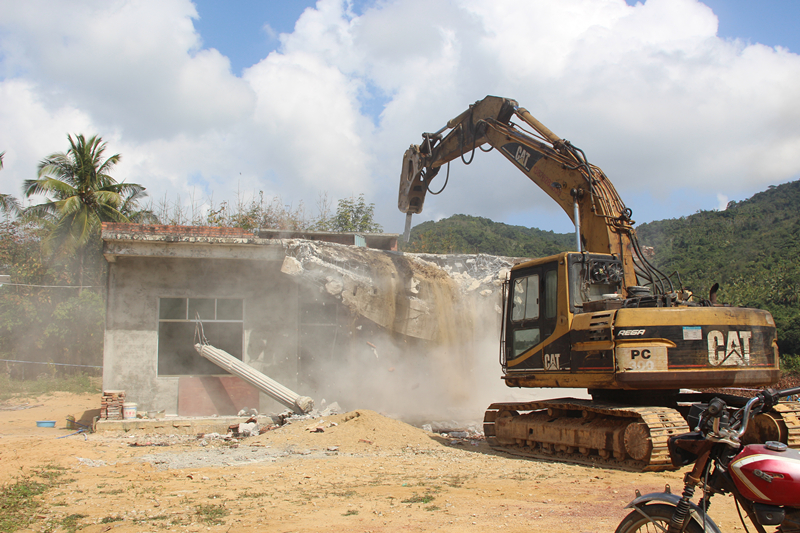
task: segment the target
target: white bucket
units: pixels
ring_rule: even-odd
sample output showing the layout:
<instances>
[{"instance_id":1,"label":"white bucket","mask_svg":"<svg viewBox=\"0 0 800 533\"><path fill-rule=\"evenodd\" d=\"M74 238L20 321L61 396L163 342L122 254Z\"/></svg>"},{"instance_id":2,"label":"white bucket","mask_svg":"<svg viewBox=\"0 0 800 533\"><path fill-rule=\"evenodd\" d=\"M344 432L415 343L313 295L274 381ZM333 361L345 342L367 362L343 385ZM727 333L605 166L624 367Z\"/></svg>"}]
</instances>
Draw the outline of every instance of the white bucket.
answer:
<instances>
[{"instance_id":1,"label":"white bucket","mask_svg":"<svg viewBox=\"0 0 800 533\"><path fill-rule=\"evenodd\" d=\"M137 410L138 404L131 402L124 402L123 405L123 415L124 419L135 419L137 414Z\"/></svg>"}]
</instances>

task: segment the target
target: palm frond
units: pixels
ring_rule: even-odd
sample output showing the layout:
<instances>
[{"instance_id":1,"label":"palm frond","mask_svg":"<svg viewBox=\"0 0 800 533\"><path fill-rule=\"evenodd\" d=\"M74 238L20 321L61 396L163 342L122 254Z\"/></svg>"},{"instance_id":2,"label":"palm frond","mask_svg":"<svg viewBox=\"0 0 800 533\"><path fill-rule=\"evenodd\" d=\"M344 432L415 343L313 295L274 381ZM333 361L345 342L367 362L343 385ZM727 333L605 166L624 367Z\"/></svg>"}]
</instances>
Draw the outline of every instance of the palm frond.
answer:
<instances>
[{"instance_id":1,"label":"palm frond","mask_svg":"<svg viewBox=\"0 0 800 533\"><path fill-rule=\"evenodd\" d=\"M117 192L105 190L94 191L95 202L100 206L105 206L114 208L116 210L122 206L123 202L122 196Z\"/></svg>"},{"instance_id":2,"label":"palm frond","mask_svg":"<svg viewBox=\"0 0 800 533\"><path fill-rule=\"evenodd\" d=\"M124 201L123 204L127 206L134 205L144 198L148 196L148 194L145 190L145 188L135 184L130 184L122 183L121 186L125 186L123 190L118 191L123 194Z\"/></svg>"},{"instance_id":3,"label":"palm frond","mask_svg":"<svg viewBox=\"0 0 800 533\"><path fill-rule=\"evenodd\" d=\"M55 202L51 201L48 202L28 207L23 210L23 217L27 220L44 220L50 218L59 216L59 210Z\"/></svg>"},{"instance_id":4,"label":"palm frond","mask_svg":"<svg viewBox=\"0 0 800 533\"><path fill-rule=\"evenodd\" d=\"M121 222L125 223L130 222L129 218L123 212L108 205L100 205L97 210L98 217L100 221L107 222Z\"/></svg>"},{"instance_id":5,"label":"palm frond","mask_svg":"<svg viewBox=\"0 0 800 533\"><path fill-rule=\"evenodd\" d=\"M55 202L54 203L58 212L62 217L65 216L71 215L80 211L89 209L81 199L79 196L75 195Z\"/></svg>"},{"instance_id":6,"label":"palm frond","mask_svg":"<svg viewBox=\"0 0 800 533\"><path fill-rule=\"evenodd\" d=\"M127 196L135 196L136 201L149 195L145 192L146 188L138 184L123 182L121 183L115 183L107 187L108 190L114 190Z\"/></svg>"},{"instance_id":7,"label":"palm frond","mask_svg":"<svg viewBox=\"0 0 800 533\"><path fill-rule=\"evenodd\" d=\"M48 175L39 179L33 179L25 180L23 184L23 191L27 198L35 195L54 196L57 198L63 198L78 195L78 190L69 183L63 180Z\"/></svg>"},{"instance_id":8,"label":"palm frond","mask_svg":"<svg viewBox=\"0 0 800 533\"><path fill-rule=\"evenodd\" d=\"M17 216L21 214L21 208L18 200L12 196L8 194L0 194L0 213L4 213L8 215Z\"/></svg>"},{"instance_id":9,"label":"palm frond","mask_svg":"<svg viewBox=\"0 0 800 533\"><path fill-rule=\"evenodd\" d=\"M69 234L77 246L79 246L87 241L91 233L92 224L91 219L92 213L87 209L81 209L73 214L68 228Z\"/></svg>"}]
</instances>

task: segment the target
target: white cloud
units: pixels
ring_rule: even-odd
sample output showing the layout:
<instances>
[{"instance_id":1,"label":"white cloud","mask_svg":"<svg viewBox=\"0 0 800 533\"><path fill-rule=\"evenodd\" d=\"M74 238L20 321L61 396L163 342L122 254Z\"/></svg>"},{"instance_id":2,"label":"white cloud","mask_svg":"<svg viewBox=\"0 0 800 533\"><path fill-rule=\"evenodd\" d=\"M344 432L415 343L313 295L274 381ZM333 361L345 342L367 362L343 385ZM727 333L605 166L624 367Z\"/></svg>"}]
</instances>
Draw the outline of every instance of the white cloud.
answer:
<instances>
[{"instance_id":1,"label":"white cloud","mask_svg":"<svg viewBox=\"0 0 800 533\"><path fill-rule=\"evenodd\" d=\"M337 198L363 192L377 204L379 219L387 231L400 231L403 217L394 208L402 151L488 93L515 98L551 129L585 150L590 161L603 167L625 199L632 199L637 220L683 215L717 206L717 194L737 200L773 184L796 178L800 172L800 107L795 104L796 87L800 84L800 56L787 50L718 39L716 15L697 0L651 0L633 7L620 0L508 0L388 1L376 3L357 16L340 0L322 0L302 14L292 34L281 34L281 48L236 77L219 51L206 49L191 23L197 12L188 0L82 2L5 2L0 7L0 150L7 150L0 186L14 193L44 155L66 148L66 133L100 133L123 158L117 175L146 185L154 195L212 191L216 200L259 189L292 202L312 203L319 192L328 191ZM549 219L567 220L548 199L497 154L478 153L470 168L454 161L447 191L426 201L426 219L460 212L557 228ZM363 110L377 102L386 102L380 117L365 116ZM667 204L677 190L687 202Z\"/></svg>"},{"instance_id":2,"label":"white cloud","mask_svg":"<svg viewBox=\"0 0 800 533\"><path fill-rule=\"evenodd\" d=\"M729 199L727 195L717 193L717 197L718 203L717 210L721 211L725 211L727 208L729 201Z\"/></svg>"},{"instance_id":3,"label":"white cloud","mask_svg":"<svg viewBox=\"0 0 800 533\"><path fill-rule=\"evenodd\" d=\"M40 97L32 83L24 80L13 79L0 82L0 152L5 150L4 167L0 174L0 193L21 197L23 180L36 178L38 162L51 153L62 151L67 144L67 132L92 131L92 120L83 111L71 106L49 107Z\"/></svg>"},{"instance_id":4,"label":"white cloud","mask_svg":"<svg viewBox=\"0 0 800 533\"><path fill-rule=\"evenodd\" d=\"M117 0L108 2L42 2L6 3L0 11L2 21L3 69L7 78L19 74L37 84L41 93L55 105L73 105L85 110L105 127L122 125L126 135L145 139L230 125L246 117L252 110L253 95L248 86L230 73L229 60L214 50L200 50L201 42L191 23L197 12L189 0L125 2Z\"/></svg>"}]
</instances>

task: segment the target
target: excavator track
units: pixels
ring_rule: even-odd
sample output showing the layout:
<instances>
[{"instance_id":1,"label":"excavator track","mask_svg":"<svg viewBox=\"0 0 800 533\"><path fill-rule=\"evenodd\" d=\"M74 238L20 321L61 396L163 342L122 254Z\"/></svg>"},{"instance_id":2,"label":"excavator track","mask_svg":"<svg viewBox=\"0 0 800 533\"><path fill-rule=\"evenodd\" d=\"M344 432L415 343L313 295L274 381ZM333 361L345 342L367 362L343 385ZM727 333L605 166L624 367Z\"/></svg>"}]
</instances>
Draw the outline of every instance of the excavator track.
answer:
<instances>
[{"instance_id":1,"label":"excavator track","mask_svg":"<svg viewBox=\"0 0 800 533\"><path fill-rule=\"evenodd\" d=\"M777 404L773 409L779 413L787 428L787 438L786 442L790 448L800 449L800 402L792 401L794 402L786 402Z\"/></svg>"},{"instance_id":2,"label":"excavator track","mask_svg":"<svg viewBox=\"0 0 800 533\"><path fill-rule=\"evenodd\" d=\"M677 410L661 407L642 407L605 404L588 400L563 399L520 403L497 403L490 405L485 414L484 431L488 442L495 449L522 456L632 471L656 471L673 469L667 445L669 437L690 431L686 422Z\"/></svg>"},{"instance_id":3,"label":"excavator track","mask_svg":"<svg viewBox=\"0 0 800 533\"><path fill-rule=\"evenodd\" d=\"M769 413L759 415L756 419L759 434L756 442L763 442L767 440L774 440L784 442L791 448L800 449L800 402L792 401L790 402L781 402L775 405Z\"/></svg>"}]
</instances>

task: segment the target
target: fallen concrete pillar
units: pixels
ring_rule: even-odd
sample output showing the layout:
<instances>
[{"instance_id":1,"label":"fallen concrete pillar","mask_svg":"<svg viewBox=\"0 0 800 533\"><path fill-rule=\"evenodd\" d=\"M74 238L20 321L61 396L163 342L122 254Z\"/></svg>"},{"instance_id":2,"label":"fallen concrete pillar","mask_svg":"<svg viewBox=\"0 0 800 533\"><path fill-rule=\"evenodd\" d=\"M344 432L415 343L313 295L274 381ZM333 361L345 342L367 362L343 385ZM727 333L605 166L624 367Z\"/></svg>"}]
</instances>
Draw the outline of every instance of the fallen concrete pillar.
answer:
<instances>
[{"instance_id":1,"label":"fallen concrete pillar","mask_svg":"<svg viewBox=\"0 0 800 533\"><path fill-rule=\"evenodd\" d=\"M312 410L314 405L313 399L299 395L226 352L210 345L195 344L196 351L202 356L221 368L241 378L282 404L300 414L304 414Z\"/></svg>"}]
</instances>

